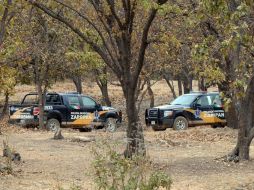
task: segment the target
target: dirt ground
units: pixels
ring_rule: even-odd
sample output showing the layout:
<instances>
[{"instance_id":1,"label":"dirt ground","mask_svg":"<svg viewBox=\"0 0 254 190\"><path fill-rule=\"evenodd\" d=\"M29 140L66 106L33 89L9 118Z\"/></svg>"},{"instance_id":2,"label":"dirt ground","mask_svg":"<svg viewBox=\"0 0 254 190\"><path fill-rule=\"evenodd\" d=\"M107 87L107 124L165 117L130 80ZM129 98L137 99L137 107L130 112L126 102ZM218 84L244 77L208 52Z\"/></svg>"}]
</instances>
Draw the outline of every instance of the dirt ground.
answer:
<instances>
[{"instance_id":1,"label":"dirt ground","mask_svg":"<svg viewBox=\"0 0 254 190\"><path fill-rule=\"evenodd\" d=\"M1 159L2 151L2 141L7 139L10 145L21 154L22 160L21 164L11 164L14 170L16 175L0 175L0 190L46 190L75 189L74 186L79 186L83 189L94 189L93 180L91 175L93 156L91 149L99 144L106 139L111 142L119 144L118 150L121 154L125 147L126 140L125 135L124 126L114 133L107 133L102 130L98 130L84 133L69 129L63 129L64 140L54 141L52 132L41 131L30 129L22 129L16 126L0 123L3 133L0 137L0 162L5 160ZM162 170L169 174L173 181L172 190L193 190L197 189L210 190L231 190L254 189L254 143L251 147L251 159L249 162L237 163L229 163L223 162L220 158L230 152L236 144L237 131L229 128L220 128L214 129L208 126L190 128L186 131L176 132L171 129L161 132L155 132L150 129L144 130L147 153L157 169ZM153 86L156 105L164 104L173 99L165 82L161 81ZM120 87L110 86L109 93L112 100L113 106L124 110L125 103L122 97L122 93ZM18 102L28 92L34 91L34 86L17 86L15 95L10 98L11 102ZM84 83L85 94L90 95L99 101L101 97L98 87L91 83ZM51 91L62 92L71 91L75 90L74 85L70 82L53 84ZM93 138L96 140L92 142L73 142L72 139L79 136ZM149 98L145 97L141 107L141 117L149 104ZM0 97L0 103L1 101L3 97Z\"/></svg>"},{"instance_id":2,"label":"dirt ground","mask_svg":"<svg viewBox=\"0 0 254 190\"><path fill-rule=\"evenodd\" d=\"M218 158L222 157L234 148L237 131L229 128L221 128L213 129L207 126L202 127L194 127L182 132L178 132L168 129L163 132L155 132L149 129L145 130L145 136L148 155L160 170L161 169L171 175L173 182L172 189L191 189L224 189L254 189L254 161L239 163L227 163ZM63 130L64 140L57 141L52 139L53 135L51 132L45 132L28 129L19 129L13 127L0 136L0 143L8 137L9 144L13 146L21 155L23 161L19 164L13 164L13 166L16 176L10 175L0 176L0 190L8 190L59 189L64 188L68 189L75 185L89 190L94 188L92 176L89 175L91 170L91 164L93 160L93 156L91 152L91 147L104 139L109 139L113 142L122 142L119 146L119 152L124 150L125 131L120 129L115 133L107 133L102 130L98 130L84 133L68 129ZM90 137L95 138L95 142L73 142L72 139L77 136ZM251 149L251 158L254 158L254 147L252 144ZM2 146L0 149L2 153Z\"/></svg>"}]
</instances>

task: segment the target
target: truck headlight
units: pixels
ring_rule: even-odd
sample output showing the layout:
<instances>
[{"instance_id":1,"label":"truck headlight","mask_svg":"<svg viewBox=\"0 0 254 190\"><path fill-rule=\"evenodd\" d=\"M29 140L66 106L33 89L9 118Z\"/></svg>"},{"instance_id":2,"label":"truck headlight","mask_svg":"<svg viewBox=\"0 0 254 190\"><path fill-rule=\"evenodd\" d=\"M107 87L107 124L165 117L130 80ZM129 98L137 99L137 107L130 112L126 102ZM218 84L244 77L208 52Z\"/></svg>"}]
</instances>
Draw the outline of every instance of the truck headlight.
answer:
<instances>
[{"instance_id":1,"label":"truck headlight","mask_svg":"<svg viewBox=\"0 0 254 190\"><path fill-rule=\"evenodd\" d=\"M172 116L173 115L173 111L164 111L164 117Z\"/></svg>"}]
</instances>

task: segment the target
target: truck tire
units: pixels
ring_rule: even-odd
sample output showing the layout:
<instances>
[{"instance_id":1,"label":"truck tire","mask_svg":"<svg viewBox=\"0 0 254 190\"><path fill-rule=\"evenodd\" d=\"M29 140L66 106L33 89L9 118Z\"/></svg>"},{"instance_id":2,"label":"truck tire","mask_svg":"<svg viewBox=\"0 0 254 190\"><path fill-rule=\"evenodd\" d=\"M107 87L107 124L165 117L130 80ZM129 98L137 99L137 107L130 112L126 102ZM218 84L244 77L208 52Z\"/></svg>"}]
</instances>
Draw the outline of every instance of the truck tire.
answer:
<instances>
[{"instance_id":1,"label":"truck tire","mask_svg":"<svg viewBox=\"0 0 254 190\"><path fill-rule=\"evenodd\" d=\"M186 118L182 116L177 116L179 117L176 117L174 121L173 128L175 130L186 130L188 127L188 122Z\"/></svg>"},{"instance_id":2,"label":"truck tire","mask_svg":"<svg viewBox=\"0 0 254 190\"><path fill-rule=\"evenodd\" d=\"M111 118L107 118L105 125L107 131L110 132L115 132L117 128L117 119L115 118L109 117Z\"/></svg>"},{"instance_id":3,"label":"truck tire","mask_svg":"<svg viewBox=\"0 0 254 190\"><path fill-rule=\"evenodd\" d=\"M56 119L52 118L48 120L46 126L47 130L55 132L55 130L56 132L58 128L59 129L61 125L60 126L60 122Z\"/></svg>"},{"instance_id":4,"label":"truck tire","mask_svg":"<svg viewBox=\"0 0 254 190\"><path fill-rule=\"evenodd\" d=\"M168 128L164 127L164 128L153 125L152 128L154 131L164 131Z\"/></svg>"}]
</instances>

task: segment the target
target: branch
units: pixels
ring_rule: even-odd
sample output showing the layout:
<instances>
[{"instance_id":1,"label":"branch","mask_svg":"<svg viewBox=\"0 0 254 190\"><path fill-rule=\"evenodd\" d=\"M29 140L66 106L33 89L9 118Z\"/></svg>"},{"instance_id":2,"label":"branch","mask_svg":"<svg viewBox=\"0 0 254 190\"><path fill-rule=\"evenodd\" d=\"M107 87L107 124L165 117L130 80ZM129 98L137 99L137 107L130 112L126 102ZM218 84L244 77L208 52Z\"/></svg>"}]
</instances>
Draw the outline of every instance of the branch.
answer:
<instances>
[{"instance_id":1,"label":"branch","mask_svg":"<svg viewBox=\"0 0 254 190\"><path fill-rule=\"evenodd\" d=\"M100 47L90 39L86 36L85 37L84 33L67 20L67 19L51 10L47 7L40 3L34 0L27 0L29 3L38 8L53 18L63 23L68 27L74 32L87 43L91 46L94 51L98 53L108 66L116 73L121 73L121 69L120 71L118 67L115 67L115 64L113 64L101 47Z\"/></svg>"},{"instance_id":2,"label":"branch","mask_svg":"<svg viewBox=\"0 0 254 190\"><path fill-rule=\"evenodd\" d=\"M88 24L90 24L95 30L99 35L102 40L103 44L108 52L112 61L115 63L116 63L116 59L115 61L114 57L111 52L109 46L108 46L104 37L102 33L99 29L88 17L76 10L72 7L66 4L60 0L53 0L56 2L69 9L80 16L82 18L88 22Z\"/></svg>"},{"instance_id":3,"label":"branch","mask_svg":"<svg viewBox=\"0 0 254 190\"><path fill-rule=\"evenodd\" d=\"M123 25L120 19L116 13L115 8L115 1L113 0L106 0L108 5L109 5L110 9L112 14L116 20L120 29L123 29Z\"/></svg>"},{"instance_id":4,"label":"branch","mask_svg":"<svg viewBox=\"0 0 254 190\"><path fill-rule=\"evenodd\" d=\"M6 22L8 18L9 12L9 8L12 3L12 0L7 0L7 4L4 10L4 12L2 18L0 22L0 48L2 44L4 39L5 32L6 26Z\"/></svg>"},{"instance_id":5,"label":"branch","mask_svg":"<svg viewBox=\"0 0 254 190\"><path fill-rule=\"evenodd\" d=\"M112 28L108 27L106 23L105 24L105 20L101 17L104 16L105 18L105 15L92 0L91 2L93 7L97 14L99 20L104 28L104 29L108 35L110 40L111 44L116 56L118 56L117 47L114 41L111 32L112 34Z\"/></svg>"},{"instance_id":6,"label":"branch","mask_svg":"<svg viewBox=\"0 0 254 190\"><path fill-rule=\"evenodd\" d=\"M143 32L141 43L141 44L138 57L137 66L136 66L133 78L133 84L131 85L135 85L138 79L140 73L144 64L144 58L146 49L148 45L147 39L148 37L149 30L155 17L158 10L159 9L152 9L150 12L148 19L144 27Z\"/></svg>"}]
</instances>

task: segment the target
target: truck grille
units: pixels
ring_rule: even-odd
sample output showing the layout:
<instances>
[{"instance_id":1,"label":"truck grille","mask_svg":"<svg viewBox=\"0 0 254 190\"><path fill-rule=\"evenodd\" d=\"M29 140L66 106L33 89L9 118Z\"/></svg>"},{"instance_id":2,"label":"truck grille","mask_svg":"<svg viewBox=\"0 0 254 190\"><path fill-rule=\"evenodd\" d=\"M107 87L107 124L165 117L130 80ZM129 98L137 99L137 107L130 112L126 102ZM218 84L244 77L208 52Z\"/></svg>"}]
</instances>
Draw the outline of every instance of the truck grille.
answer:
<instances>
[{"instance_id":1,"label":"truck grille","mask_svg":"<svg viewBox=\"0 0 254 190\"><path fill-rule=\"evenodd\" d=\"M154 118L158 118L158 109L153 109L149 110L149 117Z\"/></svg>"}]
</instances>

